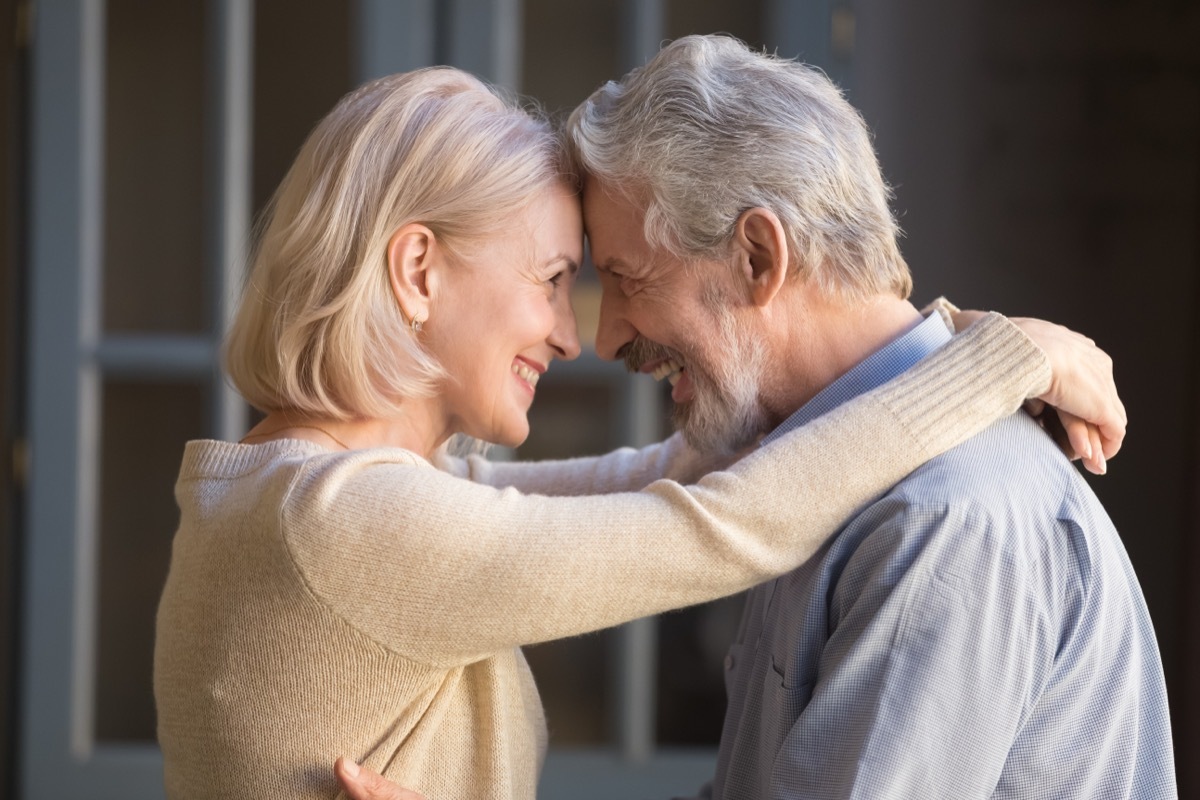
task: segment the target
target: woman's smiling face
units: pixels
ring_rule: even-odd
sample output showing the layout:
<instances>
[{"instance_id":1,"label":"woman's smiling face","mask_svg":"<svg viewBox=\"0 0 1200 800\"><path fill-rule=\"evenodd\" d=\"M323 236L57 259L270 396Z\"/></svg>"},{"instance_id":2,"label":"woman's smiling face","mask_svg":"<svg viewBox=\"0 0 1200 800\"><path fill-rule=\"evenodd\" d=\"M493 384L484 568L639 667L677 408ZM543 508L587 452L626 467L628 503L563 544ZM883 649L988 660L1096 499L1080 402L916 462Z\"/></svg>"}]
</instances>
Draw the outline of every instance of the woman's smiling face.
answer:
<instances>
[{"instance_id":1,"label":"woman's smiling face","mask_svg":"<svg viewBox=\"0 0 1200 800\"><path fill-rule=\"evenodd\" d=\"M579 355L580 347L570 295L582 258L582 224L579 198L565 187L554 187L539 194L526 207L514 210L509 228L477 247L441 275L438 299L432 307L427 344L450 376L441 392L448 430L505 446L518 446L530 433L527 414L536 392L537 381L555 358L570 360Z\"/></svg>"}]
</instances>

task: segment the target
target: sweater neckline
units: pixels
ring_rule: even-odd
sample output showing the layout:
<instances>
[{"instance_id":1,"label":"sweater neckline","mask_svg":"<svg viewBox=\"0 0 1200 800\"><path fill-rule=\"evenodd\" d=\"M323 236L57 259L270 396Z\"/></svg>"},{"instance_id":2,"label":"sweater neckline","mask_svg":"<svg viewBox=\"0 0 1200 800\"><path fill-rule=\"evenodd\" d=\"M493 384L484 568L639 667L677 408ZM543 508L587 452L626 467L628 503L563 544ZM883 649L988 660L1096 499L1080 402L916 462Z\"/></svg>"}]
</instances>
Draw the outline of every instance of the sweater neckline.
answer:
<instances>
[{"instance_id":1,"label":"sweater neckline","mask_svg":"<svg viewBox=\"0 0 1200 800\"><path fill-rule=\"evenodd\" d=\"M320 457L337 458L361 458L368 453L370 460L379 460L382 454L387 453L383 460L400 461L417 465L433 466L414 452L401 448L372 448L352 451L330 450L317 443L301 439L280 438L258 443L245 444L211 439L190 440L185 445L179 477L237 477L276 461L292 459L303 460Z\"/></svg>"}]
</instances>

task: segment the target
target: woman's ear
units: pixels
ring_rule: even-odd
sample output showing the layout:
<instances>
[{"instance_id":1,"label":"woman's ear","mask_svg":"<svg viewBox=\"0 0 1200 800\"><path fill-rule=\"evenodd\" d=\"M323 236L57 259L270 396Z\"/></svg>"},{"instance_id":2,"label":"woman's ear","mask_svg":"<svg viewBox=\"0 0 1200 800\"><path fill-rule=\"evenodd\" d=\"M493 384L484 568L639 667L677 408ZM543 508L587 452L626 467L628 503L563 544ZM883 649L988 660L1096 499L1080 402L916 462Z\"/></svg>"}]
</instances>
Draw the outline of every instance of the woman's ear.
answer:
<instances>
[{"instance_id":1,"label":"woman's ear","mask_svg":"<svg viewBox=\"0 0 1200 800\"><path fill-rule=\"evenodd\" d=\"M436 237L430 229L418 223L409 223L397 229L389 239L386 253L390 283L394 296L407 323L428 321L430 314L431 286L431 273L437 246Z\"/></svg>"},{"instance_id":2,"label":"woman's ear","mask_svg":"<svg viewBox=\"0 0 1200 800\"><path fill-rule=\"evenodd\" d=\"M734 243L739 250L743 278L748 284L749 296L756 305L767 306L783 285L788 273L789 250L783 225L777 216L768 209L757 207L742 212L735 225Z\"/></svg>"}]
</instances>

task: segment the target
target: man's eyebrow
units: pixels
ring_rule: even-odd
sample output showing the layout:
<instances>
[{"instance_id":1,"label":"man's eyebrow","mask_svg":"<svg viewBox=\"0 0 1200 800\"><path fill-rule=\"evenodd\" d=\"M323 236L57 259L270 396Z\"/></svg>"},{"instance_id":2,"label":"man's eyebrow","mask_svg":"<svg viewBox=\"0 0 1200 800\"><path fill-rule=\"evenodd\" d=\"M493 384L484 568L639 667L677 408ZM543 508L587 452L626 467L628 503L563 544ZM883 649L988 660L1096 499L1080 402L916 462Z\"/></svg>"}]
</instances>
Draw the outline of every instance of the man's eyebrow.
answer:
<instances>
[{"instance_id":1,"label":"man's eyebrow","mask_svg":"<svg viewBox=\"0 0 1200 800\"><path fill-rule=\"evenodd\" d=\"M601 262L594 262L594 266L598 271L607 272L613 272L617 269L625 269L626 271L630 268L625 261L618 257L610 257Z\"/></svg>"}]
</instances>

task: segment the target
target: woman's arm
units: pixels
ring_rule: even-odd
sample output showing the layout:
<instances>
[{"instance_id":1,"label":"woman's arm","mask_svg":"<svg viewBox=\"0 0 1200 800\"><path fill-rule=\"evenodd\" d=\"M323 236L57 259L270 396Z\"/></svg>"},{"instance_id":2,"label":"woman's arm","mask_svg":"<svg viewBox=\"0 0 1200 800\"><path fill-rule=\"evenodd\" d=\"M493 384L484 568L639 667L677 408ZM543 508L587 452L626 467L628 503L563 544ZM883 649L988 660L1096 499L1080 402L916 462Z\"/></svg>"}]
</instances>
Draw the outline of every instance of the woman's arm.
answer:
<instances>
[{"instance_id":1,"label":"woman's arm","mask_svg":"<svg viewBox=\"0 0 1200 800\"><path fill-rule=\"evenodd\" d=\"M1030 398L1026 405L1031 413L1049 423L1054 420L1042 416L1047 403L1061 425L1045 424L1070 458L1080 458L1091 472L1104 475L1107 460L1116 454L1124 437L1127 419L1113 380L1111 358L1090 339L1054 323L1028 318L1011 320L1046 353L1051 365L1051 382L1042 399ZM465 458L442 457L437 467L458 477L497 487L511 486L525 493L561 496L636 491L661 478L690 484L709 472L729 466L736 458L698 453L677 434L662 442L638 449L622 448L602 456L540 461L492 462L478 455ZM942 297L923 309L923 313L940 313L950 326L962 332L987 312L958 310Z\"/></svg>"},{"instance_id":2,"label":"woman's arm","mask_svg":"<svg viewBox=\"0 0 1200 800\"><path fill-rule=\"evenodd\" d=\"M679 433L663 441L639 449L621 448L604 455L555 460L512 462L493 462L475 455L464 458L444 457L437 462L438 468L458 477L496 487L512 487L528 494L565 496L637 491L660 479L667 479L682 483L693 483L709 472L726 467L733 459L726 456L705 455L688 445Z\"/></svg>"},{"instance_id":3,"label":"woman's arm","mask_svg":"<svg viewBox=\"0 0 1200 800\"><path fill-rule=\"evenodd\" d=\"M317 460L297 480L282 519L289 550L308 587L320 602L386 647L428 664L464 664L506 647L567 636L734 593L798 566L864 505L917 466L1017 409L1025 396L1042 394L1050 381L1045 355L1006 319L993 314L907 373L747 456L727 471L713 473L693 487L660 480L641 492L587 497L541 497L474 484L427 467L381 462L370 450Z\"/></svg>"}]
</instances>

